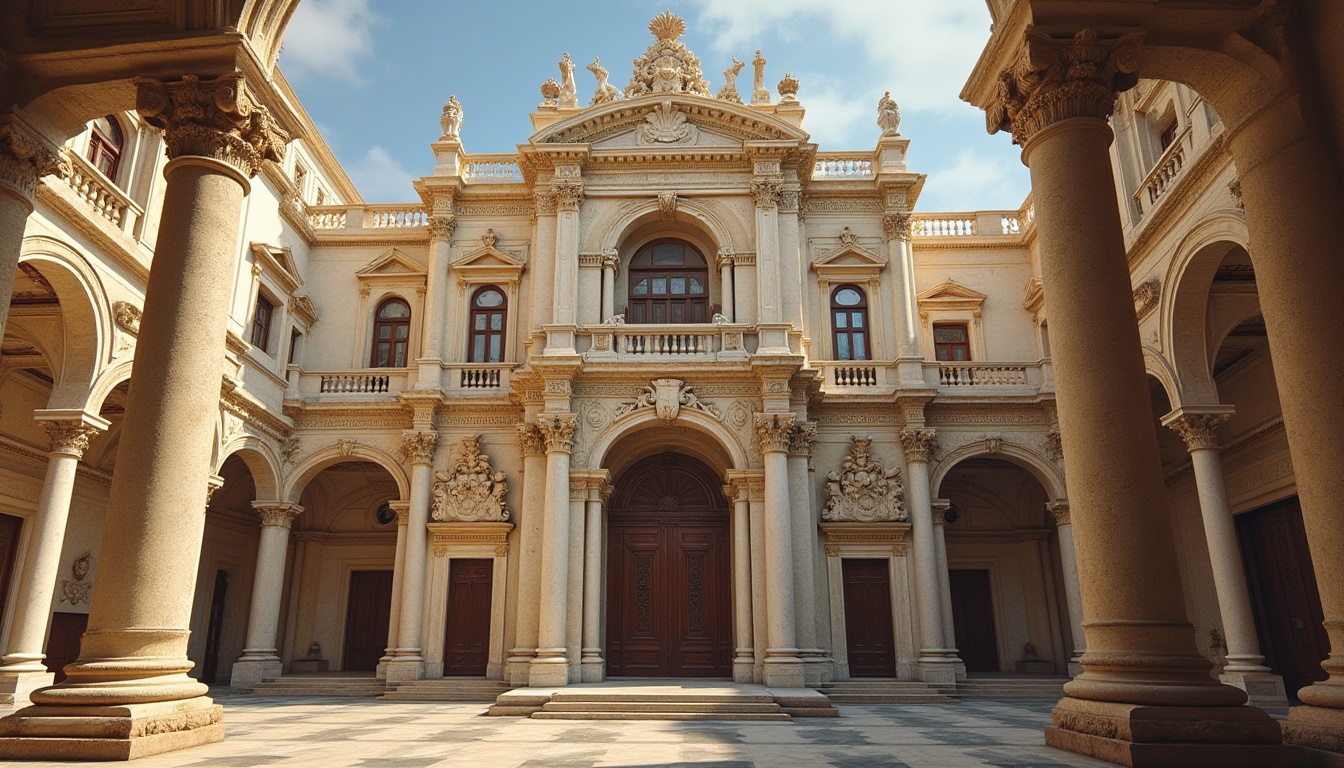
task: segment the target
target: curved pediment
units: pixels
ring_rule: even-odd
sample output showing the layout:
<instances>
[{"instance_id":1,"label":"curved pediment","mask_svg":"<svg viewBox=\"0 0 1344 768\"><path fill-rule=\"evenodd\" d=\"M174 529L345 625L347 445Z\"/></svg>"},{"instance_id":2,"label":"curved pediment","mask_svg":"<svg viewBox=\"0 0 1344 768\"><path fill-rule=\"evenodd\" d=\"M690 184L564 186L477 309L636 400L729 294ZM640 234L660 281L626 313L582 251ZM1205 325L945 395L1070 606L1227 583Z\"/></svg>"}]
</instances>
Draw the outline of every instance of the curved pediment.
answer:
<instances>
[{"instance_id":1,"label":"curved pediment","mask_svg":"<svg viewBox=\"0 0 1344 768\"><path fill-rule=\"evenodd\" d=\"M686 94L655 93L590 107L542 129L530 138L530 144L601 144L627 133L637 134L636 144L651 147L696 146L701 137L723 136L740 141L774 141L807 142L810 134L770 114L724 100Z\"/></svg>"}]
</instances>

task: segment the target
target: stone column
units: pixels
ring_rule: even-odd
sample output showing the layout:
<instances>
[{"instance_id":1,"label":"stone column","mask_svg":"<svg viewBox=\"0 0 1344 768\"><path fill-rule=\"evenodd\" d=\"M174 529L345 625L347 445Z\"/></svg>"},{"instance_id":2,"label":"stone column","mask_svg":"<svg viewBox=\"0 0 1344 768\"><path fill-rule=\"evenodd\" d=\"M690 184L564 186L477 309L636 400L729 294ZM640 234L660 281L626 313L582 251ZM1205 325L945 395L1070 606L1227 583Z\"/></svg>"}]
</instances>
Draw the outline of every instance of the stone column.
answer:
<instances>
[{"instance_id":1,"label":"stone column","mask_svg":"<svg viewBox=\"0 0 1344 768\"><path fill-rule=\"evenodd\" d=\"M402 582L404 582L405 558L410 500L399 500L387 502L396 514L397 530L387 645L384 656L380 659L376 674L379 679L386 679L386 665L391 659L398 644L398 636L400 621Z\"/></svg>"},{"instance_id":2,"label":"stone column","mask_svg":"<svg viewBox=\"0 0 1344 768\"><path fill-rule=\"evenodd\" d=\"M581 667L581 682L588 683L601 682L605 676L605 664L602 653L601 623L603 543L603 511L615 489L603 479L592 478L587 485L584 566L583 633Z\"/></svg>"},{"instance_id":3,"label":"stone column","mask_svg":"<svg viewBox=\"0 0 1344 768\"><path fill-rule=\"evenodd\" d=\"M1069 664L1069 676L1074 677L1082 673L1081 659L1086 649L1086 642L1083 627L1083 608L1078 566L1073 539L1069 504L1067 500L1056 500L1045 505L1055 523L1058 536L1072 646L1072 652Z\"/></svg>"},{"instance_id":4,"label":"stone column","mask_svg":"<svg viewBox=\"0 0 1344 768\"><path fill-rule=\"evenodd\" d=\"M916 586L916 599L919 618L920 645L917 662L921 678L926 682L936 684L953 684L956 680L955 657L949 658L944 638L942 593L932 509L928 463L936 438L936 430L907 428L901 430L899 437L903 447L907 467L906 488L906 504L912 531Z\"/></svg>"},{"instance_id":5,"label":"stone column","mask_svg":"<svg viewBox=\"0 0 1344 768\"><path fill-rule=\"evenodd\" d=\"M615 314L615 279L619 269L620 260L615 250L603 251L602 260L602 309L599 322L604 323L610 321Z\"/></svg>"},{"instance_id":6,"label":"stone column","mask_svg":"<svg viewBox=\"0 0 1344 768\"><path fill-rule=\"evenodd\" d=\"M1301 509L1331 649L1323 666L1329 677L1297 692L1305 707L1294 708L1284 732L1297 743L1344 752L1344 664L1344 568L1344 471L1344 349L1344 338L1339 331L1339 308L1344 305L1344 263L1338 257L1337 212L1344 207L1344 185L1335 166L1321 159L1333 156L1320 136L1302 115L1316 113L1297 94L1274 96L1263 109L1247 110L1252 115L1227 114L1228 146L1236 164L1250 237L1249 249L1268 338Z\"/></svg>"},{"instance_id":7,"label":"stone column","mask_svg":"<svg viewBox=\"0 0 1344 768\"><path fill-rule=\"evenodd\" d=\"M965 666L960 661L956 646L954 617L950 589L950 576L945 536L946 514L952 503L947 499L933 499L931 506L931 513L934 529L937 567L939 578L939 587L943 640L949 655L956 663L957 679L965 679Z\"/></svg>"},{"instance_id":8,"label":"stone column","mask_svg":"<svg viewBox=\"0 0 1344 768\"><path fill-rule=\"evenodd\" d=\"M733 681L740 683L754 683L754 656L752 630L751 550L748 487L745 478L734 478L730 471L730 483L723 485L723 492L733 506L732 541L732 563L734 627L735 647L733 665Z\"/></svg>"},{"instance_id":9,"label":"stone column","mask_svg":"<svg viewBox=\"0 0 1344 768\"><path fill-rule=\"evenodd\" d=\"M428 220L430 248L424 307L422 346L421 353L416 361L419 368L415 386L420 389L436 389L442 386L442 364L445 358L445 330L453 326L449 321L447 308L449 264L453 261L451 239L456 227L455 216L450 213L435 213Z\"/></svg>"},{"instance_id":10,"label":"stone column","mask_svg":"<svg viewBox=\"0 0 1344 768\"><path fill-rule=\"evenodd\" d=\"M757 176L750 181L750 190L755 203L756 219L757 264L756 272L759 307L758 314L759 321L763 323L778 323L782 321L778 213L778 206L782 190L782 179L774 176Z\"/></svg>"},{"instance_id":11,"label":"stone column","mask_svg":"<svg viewBox=\"0 0 1344 768\"><path fill-rule=\"evenodd\" d=\"M815 568L815 551L817 547L817 523L813 509L809 470L812 445L816 437L816 422L801 422L796 425L790 436L788 459L791 517L791 526L796 615L796 641L805 664L804 671L808 685L825 682L831 679L828 654L819 647L817 633L817 602Z\"/></svg>"},{"instance_id":12,"label":"stone column","mask_svg":"<svg viewBox=\"0 0 1344 768\"><path fill-rule=\"evenodd\" d=\"M553 275L554 295L554 325L568 327L567 333L552 336L546 349L549 354L571 355L576 354L573 348L573 332L577 319L578 252L580 236L579 212L584 196L584 188L581 178L567 178L557 181L553 187L557 210L555 258ZM562 339L566 339L559 348L551 347Z\"/></svg>"},{"instance_id":13,"label":"stone column","mask_svg":"<svg viewBox=\"0 0 1344 768\"><path fill-rule=\"evenodd\" d=\"M251 687L268 677L278 677L282 671L282 663L277 651L277 639L290 529L293 521L303 511L303 507L295 503L280 501L253 501L252 506L260 516L261 524L246 641L242 656L233 664L230 686L237 688Z\"/></svg>"},{"instance_id":14,"label":"stone column","mask_svg":"<svg viewBox=\"0 0 1344 768\"><path fill-rule=\"evenodd\" d=\"M890 211L883 216L884 233L886 237L888 257L891 265L892 303L896 317L896 334L895 353L897 358L912 358L920 356L918 335L917 304L910 240L911 214L905 211Z\"/></svg>"},{"instance_id":15,"label":"stone column","mask_svg":"<svg viewBox=\"0 0 1344 768\"><path fill-rule=\"evenodd\" d=\"M521 508L515 512L519 531L518 557L519 567L515 620L515 647L509 651L509 658L506 664L507 682L521 687L528 684L530 663L535 656L537 644L541 566L543 551L543 536L546 478L545 440L535 424L524 422L517 425L521 453L523 457L523 483Z\"/></svg>"},{"instance_id":16,"label":"stone column","mask_svg":"<svg viewBox=\"0 0 1344 768\"><path fill-rule=\"evenodd\" d=\"M750 551L751 608L751 627L753 651L753 663L754 682L763 681L767 642L766 566L764 483L762 473L756 473L747 480L748 496Z\"/></svg>"},{"instance_id":17,"label":"stone column","mask_svg":"<svg viewBox=\"0 0 1344 768\"><path fill-rule=\"evenodd\" d=\"M424 613L427 573L428 531L433 479L433 459L438 441L438 432L423 430L403 431L403 452L411 465L410 494L403 560L403 573L400 585L399 616L397 643L385 668L387 682L400 682L424 678L424 659L422 653Z\"/></svg>"},{"instance_id":18,"label":"stone column","mask_svg":"<svg viewBox=\"0 0 1344 768\"><path fill-rule=\"evenodd\" d=\"M34 209L33 203L36 186L41 177L59 172L61 161L57 152L49 147L33 132L10 115L0 119L0 298L0 335L5 327L9 304L27 220Z\"/></svg>"},{"instance_id":19,"label":"stone column","mask_svg":"<svg viewBox=\"0 0 1344 768\"><path fill-rule=\"evenodd\" d=\"M764 460L764 532L767 617L767 642L763 681L766 686L781 688L799 688L805 685L803 664L796 641L795 585L793 567L788 450L794 427L795 415L790 414L756 414L756 430Z\"/></svg>"},{"instance_id":20,"label":"stone column","mask_svg":"<svg viewBox=\"0 0 1344 768\"><path fill-rule=\"evenodd\" d=\"M734 261L731 248L724 246L718 251L718 265L720 270L721 286L721 297L722 313L730 323L736 322L735 315Z\"/></svg>"},{"instance_id":21,"label":"stone column","mask_svg":"<svg viewBox=\"0 0 1344 768\"><path fill-rule=\"evenodd\" d=\"M33 526L19 586L7 650L0 668L0 704L25 705L32 690L51 684L53 677L42 662L45 656L43 647L60 567L60 560L78 463L93 436L107 429L108 421L79 411L38 411L37 416L50 439L47 470L37 509L29 524Z\"/></svg>"},{"instance_id":22,"label":"stone column","mask_svg":"<svg viewBox=\"0 0 1344 768\"><path fill-rule=\"evenodd\" d=\"M252 100L241 73L232 73L207 82L191 76L169 83L146 78L136 79L138 109L149 123L164 129L169 160L154 265L148 285L126 417L104 519L99 578L79 659L66 668L68 679L54 687L33 691L30 700L45 707L6 723L0 735L44 734L44 738L0 743L0 750L12 758L60 750L63 758L174 749L223 738L220 709L205 696L206 686L186 675L194 664L186 655L192 598L204 525L202 478L209 475L223 368L224 341L243 200L263 159L281 160L286 137L266 111ZM120 725L92 725L81 708L62 718L60 707L112 707L99 711ZM172 740L142 736L172 727ZM107 735L136 722L129 737Z\"/></svg>"},{"instance_id":23,"label":"stone column","mask_svg":"<svg viewBox=\"0 0 1344 768\"><path fill-rule=\"evenodd\" d=\"M1176 431L1185 442L1191 457L1206 539L1227 649L1227 662L1220 674L1221 681L1245 689L1252 705L1285 709L1288 703L1282 677L1272 674L1261 653L1235 525L1227 495L1217 436L1218 427L1231 416L1230 409L1220 406L1209 408L1184 406L1163 417L1163 424Z\"/></svg>"},{"instance_id":24,"label":"stone column","mask_svg":"<svg viewBox=\"0 0 1344 768\"><path fill-rule=\"evenodd\" d=\"M569 501L569 466L578 415L570 413L538 415L536 425L546 443L545 518L540 580L541 587L537 650L529 670L529 687L562 686L568 684L567 629L568 567L570 518Z\"/></svg>"},{"instance_id":25,"label":"stone column","mask_svg":"<svg viewBox=\"0 0 1344 768\"><path fill-rule=\"evenodd\" d=\"M1066 461L1070 502L1079 512L1072 525L1079 561L1088 567L1080 574L1088 649L1082 660L1084 672L1065 685L1066 697L1056 706L1047 744L1113 760L1144 760L1147 753L1180 747L1183 763L1285 762L1278 724L1258 710L1244 706L1245 692L1211 679L1209 662L1200 652L1187 617L1152 420L1126 255L1108 148L1113 137L1108 122L1117 92L1136 83L1142 36L1138 33L1105 40L1087 29L1066 40L1029 28L1013 70L1004 73L989 112L990 129L1011 128L1031 173L1043 286L1051 317L1051 339L1061 437Z\"/></svg>"}]
</instances>

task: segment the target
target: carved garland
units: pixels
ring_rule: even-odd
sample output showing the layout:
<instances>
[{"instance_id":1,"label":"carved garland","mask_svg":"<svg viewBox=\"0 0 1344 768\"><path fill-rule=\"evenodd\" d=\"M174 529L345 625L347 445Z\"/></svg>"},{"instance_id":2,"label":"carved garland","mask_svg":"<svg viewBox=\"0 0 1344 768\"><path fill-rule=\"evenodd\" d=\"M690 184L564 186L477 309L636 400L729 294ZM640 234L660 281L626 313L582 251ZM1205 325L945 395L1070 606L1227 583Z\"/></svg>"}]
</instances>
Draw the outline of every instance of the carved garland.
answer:
<instances>
[{"instance_id":1,"label":"carved garland","mask_svg":"<svg viewBox=\"0 0 1344 768\"><path fill-rule=\"evenodd\" d=\"M433 489L432 518L441 522L505 522L510 518L504 497L507 492L507 484L504 472L494 472L489 457L481 452L479 435L465 437L462 441L462 450L452 469L452 474L437 473Z\"/></svg>"},{"instance_id":2,"label":"carved garland","mask_svg":"<svg viewBox=\"0 0 1344 768\"><path fill-rule=\"evenodd\" d=\"M827 522L903 522L909 517L903 503L904 489L898 468L887 469L870 456L872 437L851 436L850 452L842 462L840 470L828 473L826 486L827 500L822 516Z\"/></svg>"}]
</instances>

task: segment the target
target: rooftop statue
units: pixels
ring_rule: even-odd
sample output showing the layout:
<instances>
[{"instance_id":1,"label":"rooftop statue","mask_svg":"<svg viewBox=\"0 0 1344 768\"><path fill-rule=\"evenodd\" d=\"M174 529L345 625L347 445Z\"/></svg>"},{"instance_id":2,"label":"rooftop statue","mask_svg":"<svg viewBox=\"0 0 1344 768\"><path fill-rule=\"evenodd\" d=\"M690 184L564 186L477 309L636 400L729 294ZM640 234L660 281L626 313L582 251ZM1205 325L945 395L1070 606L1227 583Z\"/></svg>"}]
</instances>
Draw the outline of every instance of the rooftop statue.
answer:
<instances>
[{"instance_id":1,"label":"rooftop statue","mask_svg":"<svg viewBox=\"0 0 1344 768\"><path fill-rule=\"evenodd\" d=\"M648 28L657 39L640 58L635 60L631 81L624 92L628 98L653 93L685 93L707 97L711 95L701 70L699 60L677 39L686 29L685 21L667 11L653 19Z\"/></svg>"},{"instance_id":2,"label":"rooftop statue","mask_svg":"<svg viewBox=\"0 0 1344 768\"><path fill-rule=\"evenodd\" d=\"M722 71L726 82L716 95L716 98L740 104L742 100L736 88L736 78L746 64L733 57L731 66Z\"/></svg>"},{"instance_id":3,"label":"rooftop statue","mask_svg":"<svg viewBox=\"0 0 1344 768\"><path fill-rule=\"evenodd\" d=\"M456 141L460 139L460 132L463 122L463 112L461 104L453 94L444 106L440 120L442 133L440 141Z\"/></svg>"},{"instance_id":4,"label":"rooftop statue","mask_svg":"<svg viewBox=\"0 0 1344 768\"><path fill-rule=\"evenodd\" d=\"M770 104L770 94L764 83L764 68L767 60L762 56L762 51L758 49L752 62L754 69L753 92L751 102L753 104Z\"/></svg>"},{"instance_id":5,"label":"rooftop statue","mask_svg":"<svg viewBox=\"0 0 1344 768\"><path fill-rule=\"evenodd\" d=\"M607 103L616 100L618 96L618 89L608 82L609 71L600 65L600 59L596 57L593 62L585 68L594 75L598 82L597 89L590 103L591 106Z\"/></svg>"},{"instance_id":6,"label":"rooftop statue","mask_svg":"<svg viewBox=\"0 0 1344 768\"><path fill-rule=\"evenodd\" d=\"M560 100L558 104L562 107L578 107L577 90L574 78L575 65L566 51L559 63L559 67L562 74Z\"/></svg>"},{"instance_id":7,"label":"rooftop statue","mask_svg":"<svg viewBox=\"0 0 1344 768\"><path fill-rule=\"evenodd\" d=\"M878 113L877 122L882 132L881 136L899 136L899 127L901 119L898 105L891 97L888 90L878 102Z\"/></svg>"}]
</instances>

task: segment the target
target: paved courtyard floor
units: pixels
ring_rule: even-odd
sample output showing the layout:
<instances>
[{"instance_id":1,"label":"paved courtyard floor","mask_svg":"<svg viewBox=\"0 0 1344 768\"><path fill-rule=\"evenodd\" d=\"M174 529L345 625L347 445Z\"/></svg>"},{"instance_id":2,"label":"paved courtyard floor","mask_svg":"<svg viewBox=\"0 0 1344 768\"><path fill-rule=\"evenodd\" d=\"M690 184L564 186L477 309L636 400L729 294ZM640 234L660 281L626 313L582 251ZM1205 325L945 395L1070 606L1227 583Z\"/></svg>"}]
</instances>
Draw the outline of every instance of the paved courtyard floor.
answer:
<instances>
[{"instance_id":1,"label":"paved courtyard floor","mask_svg":"<svg viewBox=\"0 0 1344 768\"><path fill-rule=\"evenodd\" d=\"M486 704L399 702L330 697L264 697L223 694L215 697L224 707L228 734L224 742L133 761L134 768L251 768L258 765L291 768L429 768L433 766L480 768L583 768L677 766L704 768L782 768L808 766L843 768L1105 768L1111 764L1044 747L1042 729L1054 699L972 700L954 704L842 705L839 719L803 719L788 723L533 720L484 717ZM68 763L26 762L22 766L72 765Z\"/></svg>"}]
</instances>

